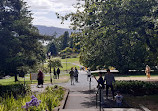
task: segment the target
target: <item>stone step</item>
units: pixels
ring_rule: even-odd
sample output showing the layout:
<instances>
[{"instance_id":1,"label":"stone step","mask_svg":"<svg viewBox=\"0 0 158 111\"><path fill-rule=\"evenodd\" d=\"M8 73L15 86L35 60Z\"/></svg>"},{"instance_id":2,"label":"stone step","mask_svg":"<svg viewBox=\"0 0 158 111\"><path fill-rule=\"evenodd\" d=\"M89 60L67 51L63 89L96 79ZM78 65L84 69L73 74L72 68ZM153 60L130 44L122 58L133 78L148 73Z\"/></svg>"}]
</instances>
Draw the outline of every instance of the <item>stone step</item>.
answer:
<instances>
[{"instance_id":1,"label":"stone step","mask_svg":"<svg viewBox=\"0 0 158 111\"><path fill-rule=\"evenodd\" d=\"M134 108L105 108L101 111L142 111L142 110ZM83 109L61 109L58 111L99 111L99 109L94 108L96 109L94 109L87 108Z\"/></svg>"}]
</instances>

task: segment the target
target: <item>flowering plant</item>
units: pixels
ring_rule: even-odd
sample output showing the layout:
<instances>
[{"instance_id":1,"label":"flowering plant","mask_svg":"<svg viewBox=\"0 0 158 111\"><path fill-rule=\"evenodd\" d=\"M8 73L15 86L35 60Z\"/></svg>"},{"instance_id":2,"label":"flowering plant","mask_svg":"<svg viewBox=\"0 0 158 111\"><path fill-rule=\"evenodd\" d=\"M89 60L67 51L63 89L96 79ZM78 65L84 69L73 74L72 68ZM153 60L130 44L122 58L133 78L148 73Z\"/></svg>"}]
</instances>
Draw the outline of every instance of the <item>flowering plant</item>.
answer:
<instances>
[{"instance_id":1,"label":"flowering plant","mask_svg":"<svg viewBox=\"0 0 158 111\"><path fill-rule=\"evenodd\" d=\"M33 95L31 96L32 100L30 102L26 102L26 105L21 108L25 108L27 111L29 107L36 106L36 107L39 106L40 102L41 104L41 100L39 100Z\"/></svg>"}]
</instances>

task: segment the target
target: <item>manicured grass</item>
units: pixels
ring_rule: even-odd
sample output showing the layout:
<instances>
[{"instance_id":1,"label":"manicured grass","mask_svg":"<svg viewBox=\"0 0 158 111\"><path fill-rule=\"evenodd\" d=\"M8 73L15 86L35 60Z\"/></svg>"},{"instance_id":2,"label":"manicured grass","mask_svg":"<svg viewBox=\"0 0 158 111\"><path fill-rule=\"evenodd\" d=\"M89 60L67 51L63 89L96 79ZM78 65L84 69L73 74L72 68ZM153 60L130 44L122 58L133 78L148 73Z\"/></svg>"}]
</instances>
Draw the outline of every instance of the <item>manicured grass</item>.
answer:
<instances>
[{"instance_id":1,"label":"manicured grass","mask_svg":"<svg viewBox=\"0 0 158 111\"><path fill-rule=\"evenodd\" d=\"M115 75L115 77L146 77L146 75ZM151 75L151 77L157 77L158 75L158 74L156 75Z\"/></svg>"},{"instance_id":2,"label":"manicured grass","mask_svg":"<svg viewBox=\"0 0 158 111\"><path fill-rule=\"evenodd\" d=\"M79 58L67 58L67 62L69 62L79 64ZM61 59L61 62L66 62L66 59Z\"/></svg>"},{"instance_id":3,"label":"manicured grass","mask_svg":"<svg viewBox=\"0 0 158 111\"><path fill-rule=\"evenodd\" d=\"M115 77L146 77L145 73L144 75L140 74L141 75L138 74L126 75L117 74L113 73ZM158 77L158 74L154 74L153 76L151 73L151 78L154 77ZM93 73L92 75L98 76L98 73ZM103 75L104 77L104 74Z\"/></svg>"},{"instance_id":4,"label":"manicured grass","mask_svg":"<svg viewBox=\"0 0 158 111\"><path fill-rule=\"evenodd\" d=\"M79 69L81 67L77 66L80 65L79 60L79 58L67 58L67 70L70 70L72 68L70 67L75 67ZM58 57L55 58L60 59L63 67L59 69L63 70L61 71L66 71L66 59L62 59ZM46 62L44 65L44 67L48 67ZM53 67L52 70L53 72ZM46 61L48 61L47 59Z\"/></svg>"},{"instance_id":5,"label":"manicured grass","mask_svg":"<svg viewBox=\"0 0 158 111\"><path fill-rule=\"evenodd\" d=\"M141 104L146 107L150 109L152 111L157 111L158 101L158 95L146 96L130 96L132 95L128 96L130 95L125 95L124 97L128 104L129 103L131 105L133 106L131 107L139 107L139 104Z\"/></svg>"},{"instance_id":6,"label":"manicured grass","mask_svg":"<svg viewBox=\"0 0 158 111\"><path fill-rule=\"evenodd\" d=\"M71 68L71 67L75 68L75 66L78 70L80 67L71 63L67 63L67 68L68 72ZM62 63L63 68L59 68L62 70L66 70L66 63Z\"/></svg>"},{"instance_id":7,"label":"manicured grass","mask_svg":"<svg viewBox=\"0 0 158 111\"><path fill-rule=\"evenodd\" d=\"M11 77L7 79L0 79L0 84L3 85L15 84L20 83L24 83L24 78L18 77L18 79L19 81L15 83L14 81L14 77ZM59 79L53 79L53 82L54 83L64 83L69 81L69 74L63 74L61 75L60 75ZM35 84L37 84L37 80L32 80L32 83L29 76L31 75L27 75L25 78L25 82L28 84L32 84L30 83ZM50 83L50 75L48 74L46 74L44 79L44 83ZM52 79L53 77L53 75L52 73Z\"/></svg>"}]
</instances>

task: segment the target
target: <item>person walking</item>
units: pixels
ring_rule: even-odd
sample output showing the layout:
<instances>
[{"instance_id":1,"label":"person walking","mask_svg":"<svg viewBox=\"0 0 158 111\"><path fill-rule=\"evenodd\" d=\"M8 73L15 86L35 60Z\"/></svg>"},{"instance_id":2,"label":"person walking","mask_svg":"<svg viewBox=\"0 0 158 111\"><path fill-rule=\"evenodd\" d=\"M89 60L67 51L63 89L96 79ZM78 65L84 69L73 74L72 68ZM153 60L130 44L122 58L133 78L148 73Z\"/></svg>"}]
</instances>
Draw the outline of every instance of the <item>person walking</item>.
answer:
<instances>
[{"instance_id":1,"label":"person walking","mask_svg":"<svg viewBox=\"0 0 158 111\"><path fill-rule=\"evenodd\" d=\"M58 67L57 72L57 76L59 80L60 69Z\"/></svg>"},{"instance_id":2,"label":"person walking","mask_svg":"<svg viewBox=\"0 0 158 111\"><path fill-rule=\"evenodd\" d=\"M79 73L76 67L75 68L74 74L75 80L75 82L78 82L78 73Z\"/></svg>"},{"instance_id":3,"label":"person walking","mask_svg":"<svg viewBox=\"0 0 158 111\"><path fill-rule=\"evenodd\" d=\"M147 64L145 70L145 72L148 80L149 78L150 80L150 68Z\"/></svg>"},{"instance_id":4,"label":"person walking","mask_svg":"<svg viewBox=\"0 0 158 111\"><path fill-rule=\"evenodd\" d=\"M57 79L56 74L55 67L54 70L54 79Z\"/></svg>"},{"instance_id":5,"label":"person walking","mask_svg":"<svg viewBox=\"0 0 158 111\"><path fill-rule=\"evenodd\" d=\"M72 67L70 71L70 73L69 71L71 81L71 85L74 85L74 72Z\"/></svg>"},{"instance_id":6,"label":"person walking","mask_svg":"<svg viewBox=\"0 0 158 111\"><path fill-rule=\"evenodd\" d=\"M39 85L42 85L43 88L44 76L41 70L40 69L37 77L38 83L37 87L38 86L39 89Z\"/></svg>"},{"instance_id":7,"label":"person walking","mask_svg":"<svg viewBox=\"0 0 158 111\"><path fill-rule=\"evenodd\" d=\"M108 100L108 94L109 86L111 88L113 99L114 101L114 93L113 84L111 83L115 82L115 80L114 75L109 71L111 70L107 69L107 74L105 74L104 81L106 81L106 97Z\"/></svg>"}]
</instances>

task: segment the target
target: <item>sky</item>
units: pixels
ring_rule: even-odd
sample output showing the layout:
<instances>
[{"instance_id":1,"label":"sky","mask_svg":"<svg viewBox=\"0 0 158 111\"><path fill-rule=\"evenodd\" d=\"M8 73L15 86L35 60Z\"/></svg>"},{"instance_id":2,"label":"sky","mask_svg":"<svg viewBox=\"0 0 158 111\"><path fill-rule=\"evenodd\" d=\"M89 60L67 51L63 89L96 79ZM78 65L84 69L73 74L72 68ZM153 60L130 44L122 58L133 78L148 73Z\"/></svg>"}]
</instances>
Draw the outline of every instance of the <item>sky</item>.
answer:
<instances>
[{"instance_id":1,"label":"sky","mask_svg":"<svg viewBox=\"0 0 158 111\"><path fill-rule=\"evenodd\" d=\"M34 18L33 23L33 25L38 25L51 26L63 28L69 28L70 22L71 21L65 21L64 24L61 24L61 20L59 19L57 19L57 17L55 13L58 12L58 13L63 15L67 14L71 12L75 12L76 10L72 5L77 3L77 1L75 0L25 0L23 1L27 2L28 6L30 6L30 8L29 8L33 14L32 17Z\"/></svg>"}]
</instances>

